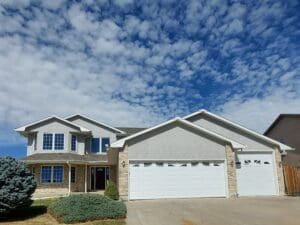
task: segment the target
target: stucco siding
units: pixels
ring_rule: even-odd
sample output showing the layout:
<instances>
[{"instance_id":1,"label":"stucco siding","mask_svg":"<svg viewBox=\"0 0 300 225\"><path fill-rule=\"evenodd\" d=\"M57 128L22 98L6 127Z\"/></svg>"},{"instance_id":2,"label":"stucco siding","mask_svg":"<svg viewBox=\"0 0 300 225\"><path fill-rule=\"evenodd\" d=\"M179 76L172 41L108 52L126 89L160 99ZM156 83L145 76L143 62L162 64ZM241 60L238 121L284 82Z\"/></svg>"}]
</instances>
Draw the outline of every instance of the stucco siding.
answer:
<instances>
[{"instance_id":1,"label":"stucco siding","mask_svg":"<svg viewBox=\"0 0 300 225\"><path fill-rule=\"evenodd\" d=\"M225 159L225 144L213 139L206 134L198 132L194 130L179 124L175 124L163 128L158 131L155 131L155 134L148 134L128 142L128 148L129 160L144 160L151 159L166 160L170 159L187 160L198 160L196 159L211 160L215 159L217 160L221 160Z\"/></svg>"},{"instance_id":2,"label":"stucco siding","mask_svg":"<svg viewBox=\"0 0 300 225\"><path fill-rule=\"evenodd\" d=\"M201 117L192 118L188 119L190 121L197 125L212 131L230 139L240 143L244 145L246 145L246 149L261 150L273 150L273 147L259 139L252 136L242 131L232 127L228 126L223 123L214 120L214 121L210 118L201 116Z\"/></svg>"}]
</instances>

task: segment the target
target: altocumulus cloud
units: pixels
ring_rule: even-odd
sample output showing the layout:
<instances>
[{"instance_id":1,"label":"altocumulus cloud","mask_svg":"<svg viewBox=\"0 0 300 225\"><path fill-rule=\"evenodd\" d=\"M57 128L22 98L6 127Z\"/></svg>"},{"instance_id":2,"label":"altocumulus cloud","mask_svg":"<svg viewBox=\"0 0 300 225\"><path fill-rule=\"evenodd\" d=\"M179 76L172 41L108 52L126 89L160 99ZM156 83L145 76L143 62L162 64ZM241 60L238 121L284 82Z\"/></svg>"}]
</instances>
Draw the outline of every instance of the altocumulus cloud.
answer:
<instances>
[{"instance_id":1,"label":"altocumulus cloud","mask_svg":"<svg viewBox=\"0 0 300 225\"><path fill-rule=\"evenodd\" d=\"M300 52L299 1L223 1L219 0L201 1L181 1L169 0L165 1L103 0L74 1L56 0L1 0L0 5L0 145L12 145L20 143L21 139L12 131L13 127L53 114L61 116L79 112L113 125L149 126L174 116L188 113L201 108L206 108L243 124L258 131L262 132L279 112L300 112L300 83L299 78Z\"/></svg>"}]
</instances>

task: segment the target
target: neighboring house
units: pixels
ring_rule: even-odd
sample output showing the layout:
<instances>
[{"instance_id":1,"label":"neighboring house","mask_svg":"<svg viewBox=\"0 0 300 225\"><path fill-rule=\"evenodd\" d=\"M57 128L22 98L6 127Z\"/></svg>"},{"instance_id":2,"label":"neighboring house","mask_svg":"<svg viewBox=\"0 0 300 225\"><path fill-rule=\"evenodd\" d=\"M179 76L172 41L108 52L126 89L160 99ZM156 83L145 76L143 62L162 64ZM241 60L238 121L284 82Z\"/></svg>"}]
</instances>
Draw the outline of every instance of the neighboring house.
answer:
<instances>
[{"instance_id":1,"label":"neighboring house","mask_svg":"<svg viewBox=\"0 0 300 225\"><path fill-rule=\"evenodd\" d=\"M284 195L284 183L280 156L293 148L252 131L209 112L204 109L182 118L176 118L147 129L115 128L80 115L76 115L63 119L54 116L20 128L15 130L28 138L27 157L24 159L35 174L38 182L37 192L52 193L69 193L74 191L85 192L104 189L108 179L116 182L122 198L131 200L140 199L201 197L232 197L237 196Z\"/></svg>"},{"instance_id":2,"label":"neighboring house","mask_svg":"<svg viewBox=\"0 0 300 225\"><path fill-rule=\"evenodd\" d=\"M284 144L286 144L296 149L292 152L285 156L283 156L282 160L284 165L290 165L300 167L300 114L280 114L276 119L265 132L264 135L265 135L278 141Z\"/></svg>"}]
</instances>

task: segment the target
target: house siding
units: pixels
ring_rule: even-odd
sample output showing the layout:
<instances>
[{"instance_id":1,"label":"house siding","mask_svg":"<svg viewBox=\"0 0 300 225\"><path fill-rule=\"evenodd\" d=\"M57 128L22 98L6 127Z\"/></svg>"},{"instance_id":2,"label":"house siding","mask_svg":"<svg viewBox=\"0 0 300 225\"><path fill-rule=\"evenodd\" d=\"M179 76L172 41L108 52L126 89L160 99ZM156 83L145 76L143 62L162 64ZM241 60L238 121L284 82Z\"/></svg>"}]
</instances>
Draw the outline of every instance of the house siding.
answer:
<instances>
[{"instance_id":1,"label":"house siding","mask_svg":"<svg viewBox=\"0 0 300 225\"><path fill-rule=\"evenodd\" d=\"M128 141L129 149L129 160L152 160L156 159L161 160L194 160L198 159L203 160L225 160L225 143L223 143L218 140L213 139L206 134L199 132L194 131L196 130L180 124L173 124L162 128L155 132L155 135L151 134L143 136L133 141Z\"/></svg>"}]
</instances>

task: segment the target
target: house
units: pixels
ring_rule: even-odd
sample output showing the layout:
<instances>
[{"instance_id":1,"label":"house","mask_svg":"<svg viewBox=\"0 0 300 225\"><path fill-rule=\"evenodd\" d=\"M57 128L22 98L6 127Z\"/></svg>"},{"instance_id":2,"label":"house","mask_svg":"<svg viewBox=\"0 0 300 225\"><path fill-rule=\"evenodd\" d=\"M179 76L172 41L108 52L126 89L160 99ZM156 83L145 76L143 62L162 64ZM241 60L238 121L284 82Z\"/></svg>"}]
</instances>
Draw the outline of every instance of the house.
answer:
<instances>
[{"instance_id":1,"label":"house","mask_svg":"<svg viewBox=\"0 0 300 225\"><path fill-rule=\"evenodd\" d=\"M205 110L201 110L182 118L177 117L153 127L146 129L115 128L81 115L70 116L64 119L55 116L15 129L28 139L27 156L24 160L35 175L38 183L37 192L53 194L66 194L72 192L86 192L104 189L108 179L116 183L122 198L131 200L142 199L209 197L224 197L270 195L284 195L284 182L280 156L293 148L257 133Z\"/></svg>"},{"instance_id":2,"label":"house","mask_svg":"<svg viewBox=\"0 0 300 225\"><path fill-rule=\"evenodd\" d=\"M295 151L292 152L282 158L283 165L290 165L298 167L300 167L300 140L299 136L300 132L300 114L280 114L265 132L264 135L265 135L282 143L286 144L295 148Z\"/></svg>"}]
</instances>

